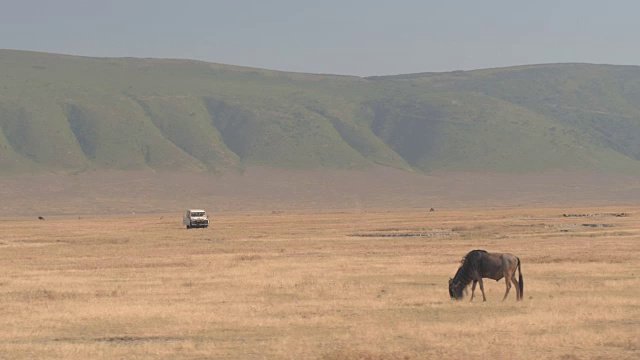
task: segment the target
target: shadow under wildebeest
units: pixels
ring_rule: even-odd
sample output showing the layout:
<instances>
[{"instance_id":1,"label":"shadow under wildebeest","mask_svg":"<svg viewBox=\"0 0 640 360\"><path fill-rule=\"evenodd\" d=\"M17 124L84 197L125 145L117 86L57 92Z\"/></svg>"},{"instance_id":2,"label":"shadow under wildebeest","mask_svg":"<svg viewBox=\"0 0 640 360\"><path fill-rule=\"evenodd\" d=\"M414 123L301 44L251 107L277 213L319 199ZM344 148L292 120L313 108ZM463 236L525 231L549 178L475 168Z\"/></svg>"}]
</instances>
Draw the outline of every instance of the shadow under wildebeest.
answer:
<instances>
[{"instance_id":1,"label":"shadow under wildebeest","mask_svg":"<svg viewBox=\"0 0 640 360\"><path fill-rule=\"evenodd\" d=\"M482 278L489 278L498 281L504 277L506 285L506 290L503 301L508 297L512 282L516 287L516 300L519 301L523 299L523 279L521 271L521 263L519 258L514 255L505 253L490 253L484 250L473 250L464 257L461 265L453 278L449 279L449 291L451 298L458 300L462 299L464 295L464 290L470 282L473 282L472 287L471 302L473 300L476 284L479 283L484 302L486 299ZM519 273L519 278L517 281L515 276L516 268Z\"/></svg>"}]
</instances>

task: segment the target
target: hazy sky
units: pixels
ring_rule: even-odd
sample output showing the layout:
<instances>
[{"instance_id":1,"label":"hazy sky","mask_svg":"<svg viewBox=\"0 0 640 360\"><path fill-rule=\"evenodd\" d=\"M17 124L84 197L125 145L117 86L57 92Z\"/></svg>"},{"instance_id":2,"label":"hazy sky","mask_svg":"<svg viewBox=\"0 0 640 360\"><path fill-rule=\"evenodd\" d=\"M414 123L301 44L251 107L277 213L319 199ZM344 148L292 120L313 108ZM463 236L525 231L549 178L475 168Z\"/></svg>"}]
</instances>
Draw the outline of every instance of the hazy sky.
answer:
<instances>
[{"instance_id":1,"label":"hazy sky","mask_svg":"<svg viewBox=\"0 0 640 360\"><path fill-rule=\"evenodd\" d=\"M376 75L419 72L461 70L539 63L579 62L640 65L640 1L547 0L529 1L506 0L438 1L412 0L379 1L319 0L227 1L181 0L0 0L0 48L32 50L91 56L188 58L213 62L291 71L360 75Z\"/></svg>"}]
</instances>

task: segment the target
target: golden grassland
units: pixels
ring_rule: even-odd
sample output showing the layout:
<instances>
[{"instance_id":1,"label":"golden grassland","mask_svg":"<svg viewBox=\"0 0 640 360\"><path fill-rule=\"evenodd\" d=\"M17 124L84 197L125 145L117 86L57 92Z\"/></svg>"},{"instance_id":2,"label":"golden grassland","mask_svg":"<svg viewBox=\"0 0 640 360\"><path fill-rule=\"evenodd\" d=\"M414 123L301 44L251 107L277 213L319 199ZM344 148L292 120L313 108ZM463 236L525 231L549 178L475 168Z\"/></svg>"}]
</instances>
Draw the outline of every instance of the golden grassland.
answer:
<instances>
[{"instance_id":1,"label":"golden grassland","mask_svg":"<svg viewBox=\"0 0 640 360\"><path fill-rule=\"evenodd\" d=\"M212 214L212 228L184 230L179 214L99 217L17 218L0 218L0 359L47 358L79 359L210 358L359 359L491 358L520 359L580 359L584 358L631 359L640 358L640 208L535 209L473 209L428 211L387 209L353 212L321 211ZM447 285L465 254L474 249L513 253L521 257L525 288L523 302L516 302L514 290L503 303L504 282L485 281L487 301L450 300ZM564 217L563 213L594 215L581 217ZM629 216L613 217L612 212L625 212Z\"/></svg>"}]
</instances>

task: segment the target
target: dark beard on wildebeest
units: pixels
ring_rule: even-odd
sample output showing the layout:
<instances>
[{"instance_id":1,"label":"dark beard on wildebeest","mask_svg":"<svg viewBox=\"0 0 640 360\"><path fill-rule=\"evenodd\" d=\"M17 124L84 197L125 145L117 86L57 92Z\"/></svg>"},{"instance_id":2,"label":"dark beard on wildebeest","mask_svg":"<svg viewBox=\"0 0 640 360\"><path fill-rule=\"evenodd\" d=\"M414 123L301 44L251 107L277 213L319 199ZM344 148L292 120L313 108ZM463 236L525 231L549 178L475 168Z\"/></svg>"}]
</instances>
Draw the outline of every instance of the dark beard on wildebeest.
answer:
<instances>
[{"instance_id":1,"label":"dark beard on wildebeest","mask_svg":"<svg viewBox=\"0 0 640 360\"><path fill-rule=\"evenodd\" d=\"M498 281L504 277L506 284L506 291L503 300L505 300L509 292L512 282L516 287L516 301L522 300L523 296L523 280L520 259L512 254L490 253L483 250L473 250L464 257L461 265L453 278L449 279L449 294L452 299L461 300L464 296L464 289L473 281L471 301L473 299L476 284L479 282L483 297L483 301L487 301L486 300L482 278L489 278ZM516 281L515 274L517 268L520 278Z\"/></svg>"},{"instance_id":2,"label":"dark beard on wildebeest","mask_svg":"<svg viewBox=\"0 0 640 360\"><path fill-rule=\"evenodd\" d=\"M456 300L461 300L464 296L464 295L463 291L466 286L459 282L455 283L454 284L453 279L449 279L449 291L450 297Z\"/></svg>"}]
</instances>

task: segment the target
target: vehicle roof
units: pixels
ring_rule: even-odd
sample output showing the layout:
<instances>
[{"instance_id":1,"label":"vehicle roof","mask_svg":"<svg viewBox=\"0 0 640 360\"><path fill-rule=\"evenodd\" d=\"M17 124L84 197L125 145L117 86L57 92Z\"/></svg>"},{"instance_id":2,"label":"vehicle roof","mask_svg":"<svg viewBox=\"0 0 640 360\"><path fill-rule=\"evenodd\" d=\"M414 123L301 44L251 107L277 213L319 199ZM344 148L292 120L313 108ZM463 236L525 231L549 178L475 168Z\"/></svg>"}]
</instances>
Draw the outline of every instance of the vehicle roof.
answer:
<instances>
[{"instance_id":1,"label":"vehicle roof","mask_svg":"<svg viewBox=\"0 0 640 360\"><path fill-rule=\"evenodd\" d=\"M193 212L206 212L205 210L199 209L189 209L186 211Z\"/></svg>"}]
</instances>

